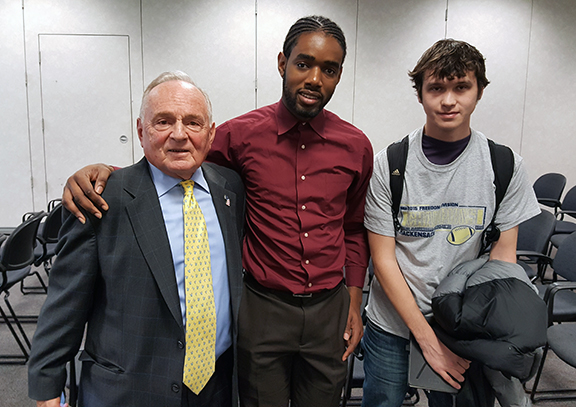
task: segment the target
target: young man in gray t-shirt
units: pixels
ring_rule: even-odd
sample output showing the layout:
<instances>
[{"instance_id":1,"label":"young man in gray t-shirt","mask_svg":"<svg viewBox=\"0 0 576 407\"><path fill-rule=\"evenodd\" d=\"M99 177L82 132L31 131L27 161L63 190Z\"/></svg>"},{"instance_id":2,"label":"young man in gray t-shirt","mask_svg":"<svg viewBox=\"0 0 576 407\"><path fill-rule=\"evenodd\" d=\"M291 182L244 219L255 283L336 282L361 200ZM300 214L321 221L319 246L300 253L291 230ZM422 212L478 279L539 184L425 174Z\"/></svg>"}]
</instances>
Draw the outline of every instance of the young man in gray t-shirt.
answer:
<instances>
[{"instance_id":1,"label":"young man in gray t-shirt","mask_svg":"<svg viewBox=\"0 0 576 407\"><path fill-rule=\"evenodd\" d=\"M426 319L431 313L431 296L438 284L456 265L476 257L480 250L482 232L491 221L495 211L494 177L487 140L483 134L470 128L470 118L488 83L485 73L484 58L478 50L465 42L448 39L439 41L425 52L410 75L426 115L426 124L409 135L409 145L399 217L401 228L396 236L394 228L386 149L375 157L374 172L367 198L365 220L376 277L367 307L368 323L363 340L366 378L364 384L363 406L401 406L407 387L408 354L406 348L410 332L419 344L429 365L455 388L460 388L470 362L456 355L440 342ZM519 224L541 212L519 156L514 154L514 172L509 186L494 221L501 231L500 239L492 245L489 258L516 263L516 243ZM429 398L429 406L446 405L446 395L433 393Z\"/></svg>"}]
</instances>

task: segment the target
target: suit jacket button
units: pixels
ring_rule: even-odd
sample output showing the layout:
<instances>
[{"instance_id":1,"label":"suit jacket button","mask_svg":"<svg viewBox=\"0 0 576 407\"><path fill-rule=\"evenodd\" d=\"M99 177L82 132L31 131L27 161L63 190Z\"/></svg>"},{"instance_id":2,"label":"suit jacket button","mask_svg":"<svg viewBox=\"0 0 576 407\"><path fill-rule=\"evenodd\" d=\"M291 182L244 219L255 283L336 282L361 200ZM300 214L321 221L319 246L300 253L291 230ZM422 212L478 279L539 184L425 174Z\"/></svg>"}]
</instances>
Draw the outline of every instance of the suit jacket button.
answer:
<instances>
[{"instance_id":1,"label":"suit jacket button","mask_svg":"<svg viewBox=\"0 0 576 407\"><path fill-rule=\"evenodd\" d=\"M179 340L178 339L177 344L178 348L180 349L184 349L185 346L183 342Z\"/></svg>"},{"instance_id":2,"label":"suit jacket button","mask_svg":"<svg viewBox=\"0 0 576 407\"><path fill-rule=\"evenodd\" d=\"M172 386L172 391L176 393L178 393L180 391L180 387L179 385L174 383Z\"/></svg>"}]
</instances>

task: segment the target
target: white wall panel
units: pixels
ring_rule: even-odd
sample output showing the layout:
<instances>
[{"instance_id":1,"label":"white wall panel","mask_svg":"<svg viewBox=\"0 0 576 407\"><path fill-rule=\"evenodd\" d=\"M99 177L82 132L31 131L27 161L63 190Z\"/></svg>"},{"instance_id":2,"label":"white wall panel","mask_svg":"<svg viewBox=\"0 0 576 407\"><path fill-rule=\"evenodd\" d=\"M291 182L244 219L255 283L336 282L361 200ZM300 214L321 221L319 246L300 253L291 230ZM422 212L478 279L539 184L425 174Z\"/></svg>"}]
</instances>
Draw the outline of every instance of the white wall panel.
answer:
<instances>
[{"instance_id":1,"label":"white wall panel","mask_svg":"<svg viewBox=\"0 0 576 407\"><path fill-rule=\"evenodd\" d=\"M284 39L291 25L296 22L299 18L311 15L321 15L330 19L338 24L345 34L347 45L347 55L343 67L343 74L332 99L326 107L346 120L352 121L354 85L354 70L356 31L356 13L357 5L356 1L336 0L319 0L315 1L299 0L288 1L268 0L258 0L258 30L257 34L258 44L257 52L258 94L258 107L277 102L281 98L282 86L282 80L277 69L277 56L282 50Z\"/></svg>"},{"instance_id":2,"label":"white wall panel","mask_svg":"<svg viewBox=\"0 0 576 407\"><path fill-rule=\"evenodd\" d=\"M109 0L24 0L25 33L29 105L29 115L35 206L39 209L44 209L48 200L58 198L61 193L47 189L46 176L46 153L44 135L42 125L42 92L40 78L39 39L41 34L81 35L123 35L128 37L129 61L130 70L124 74L129 75L132 86L132 98L137 101L136 106L132 103L132 112L137 112L142 91L140 41L140 0L125 0L121 1ZM78 149L72 144L60 152L62 170L71 174L78 169L76 156L81 155L87 162L104 161L111 164L125 165L125 162L115 162L113 150L106 158L94 153L97 149ZM98 91L100 85L96 82L86 81L82 84L84 92ZM76 54L79 61L90 60L90 48L81 50ZM93 69L101 69L102 75L107 72L107 59L99 59ZM93 122L107 121L107 114L101 110L94 112ZM139 151L136 132L126 134ZM73 111L72 106L66 105L67 101L62 100L58 108ZM93 144L99 143L99 135L95 134ZM137 116L133 115L128 119L133 123ZM62 181L49 179L48 184ZM83 108L90 109L88 104ZM81 109L83 106L74 106Z\"/></svg>"},{"instance_id":3,"label":"white wall panel","mask_svg":"<svg viewBox=\"0 0 576 407\"><path fill-rule=\"evenodd\" d=\"M533 180L545 172L561 172L567 177L567 190L576 184L576 162L574 158L576 150L576 124L575 120L576 110L576 53L575 49L576 35L576 3L572 0L534 0L534 13L530 46L526 103L522 149L523 156L529 164L529 174Z\"/></svg>"},{"instance_id":4,"label":"white wall panel","mask_svg":"<svg viewBox=\"0 0 576 407\"><path fill-rule=\"evenodd\" d=\"M34 209L33 204L31 184L30 151L27 116L23 27L23 21L21 5L18 1L3 1L0 5L0 121L0 142L1 146L0 151L0 227L7 226L15 226L19 224L23 213Z\"/></svg>"},{"instance_id":5,"label":"white wall panel","mask_svg":"<svg viewBox=\"0 0 576 407\"><path fill-rule=\"evenodd\" d=\"M40 35L42 109L47 197L59 197L72 168L80 168L94 162L102 162L113 163L119 166L126 166L133 163L133 140L131 136L134 126L132 118L130 98L131 92L129 69L128 36L66 35ZM90 90L86 91L86 84L90 85Z\"/></svg>"},{"instance_id":6,"label":"white wall panel","mask_svg":"<svg viewBox=\"0 0 576 407\"><path fill-rule=\"evenodd\" d=\"M383 2L376 0L360 0L359 13L354 120L355 124L363 130L371 140L376 153L392 142L401 138L409 132L424 124L425 117L411 84L407 72L413 68L423 51L444 35L444 22L445 0L395 0Z\"/></svg>"},{"instance_id":7,"label":"white wall panel","mask_svg":"<svg viewBox=\"0 0 576 407\"><path fill-rule=\"evenodd\" d=\"M449 4L447 30L448 37L466 41L475 46L486 57L487 77L491 82L487 88L472 117L472 126L494 140L506 144L521 154L522 119L523 115L531 15L531 1L521 0L479 0L475 1L463 0L451 0Z\"/></svg>"},{"instance_id":8,"label":"white wall panel","mask_svg":"<svg viewBox=\"0 0 576 407\"><path fill-rule=\"evenodd\" d=\"M181 70L189 74L194 81L209 94L213 104L214 118L217 124L255 108L254 84L255 76L255 6L253 0L229 0L205 1L165 0L161 2L153 0L143 0L143 14L142 21L144 65L144 77L146 85L163 71Z\"/></svg>"}]
</instances>

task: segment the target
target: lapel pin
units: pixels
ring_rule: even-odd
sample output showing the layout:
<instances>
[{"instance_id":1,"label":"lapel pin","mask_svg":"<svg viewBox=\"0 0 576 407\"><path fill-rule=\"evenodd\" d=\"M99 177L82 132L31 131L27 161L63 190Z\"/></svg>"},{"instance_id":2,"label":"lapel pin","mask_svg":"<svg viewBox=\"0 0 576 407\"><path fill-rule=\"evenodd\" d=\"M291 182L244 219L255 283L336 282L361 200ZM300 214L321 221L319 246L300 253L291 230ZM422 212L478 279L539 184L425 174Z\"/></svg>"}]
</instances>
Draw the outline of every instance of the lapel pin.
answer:
<instances>
[{"instance_id":1,"label":"lapel pin","mask_svg":"<svg viewBox=\"0 0 576 407\"><path fill-rule=\"evenodd\" d=\"M231 202L228 196L226 195L224 195L225 202L226 206L230 207L231 206Z\"/></svg>"}]
</instances>

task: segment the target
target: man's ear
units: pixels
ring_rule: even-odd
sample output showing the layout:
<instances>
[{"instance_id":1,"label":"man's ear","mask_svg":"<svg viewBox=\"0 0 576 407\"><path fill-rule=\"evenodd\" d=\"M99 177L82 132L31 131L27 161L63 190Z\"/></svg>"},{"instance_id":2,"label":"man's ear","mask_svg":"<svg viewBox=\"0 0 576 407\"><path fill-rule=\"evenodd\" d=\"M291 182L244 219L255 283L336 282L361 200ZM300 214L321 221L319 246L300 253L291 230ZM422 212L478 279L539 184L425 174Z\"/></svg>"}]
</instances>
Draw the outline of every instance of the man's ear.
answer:
<instances>
[{"instance_id":1,"label":"man's ear","mask_svg":"<svg viewBox=\"0 0 576 407\"><path fill-rule=\"evenodd\" d=\"M138 137L140 141L141 146L142 146L143 130L143 126L141 118L137 118L137 129Z\"/></svg>"},{"instance_id":2,"label":"man's ear","mask_svg":"<svg viewBox=\"0 0 576 407\"><path fill-rule=\"evenodd\" d=\"M209 131L209 146L211 146L215 138L216 133L215 130L215 122L213 122Z\"/></svg>"},{"instance_id":3,"label":"man's ear","mask_svg":"<svg viewBox=\"0 0 576 407\"><path fill-rule=\"evenodd\" d=\"M283 76L284 78L284 72L285 74L287 60L282 51L278 55L278 70L282 78Z\"/></svg>"},{"instance_id":4,"label":"man's ear","mask_svg":"<svg viewBox=\"0 0 576 407\"><path fill-rule=\"evenodd\" d=\"M477 101L480 101L481 97L482 99L484 89L481 89L478 93Z\"/></svg>"}]
</instances>

